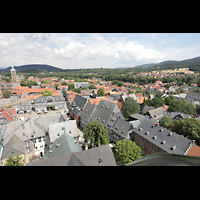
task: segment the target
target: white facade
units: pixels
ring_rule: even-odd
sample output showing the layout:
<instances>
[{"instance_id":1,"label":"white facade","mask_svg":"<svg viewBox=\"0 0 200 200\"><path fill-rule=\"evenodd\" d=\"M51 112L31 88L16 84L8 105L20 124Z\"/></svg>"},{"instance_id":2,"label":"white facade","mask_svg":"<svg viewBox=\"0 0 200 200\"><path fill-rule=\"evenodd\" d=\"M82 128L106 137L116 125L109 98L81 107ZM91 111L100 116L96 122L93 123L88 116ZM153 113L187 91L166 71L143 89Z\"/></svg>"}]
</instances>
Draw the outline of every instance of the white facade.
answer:
<instances>
[{"instance_id":1,"label":"white facade","mask_svg":"<svg viewBox=\"0 0 200 200\"><path fill-rule=\"evenodd\" d=\"M43 156L44 155L45 141L46 138L44 137L37 137L39 138L35 138L34 142L35 140L35 155L37 155L41 154Z\"/></svg>"}]
</instances>

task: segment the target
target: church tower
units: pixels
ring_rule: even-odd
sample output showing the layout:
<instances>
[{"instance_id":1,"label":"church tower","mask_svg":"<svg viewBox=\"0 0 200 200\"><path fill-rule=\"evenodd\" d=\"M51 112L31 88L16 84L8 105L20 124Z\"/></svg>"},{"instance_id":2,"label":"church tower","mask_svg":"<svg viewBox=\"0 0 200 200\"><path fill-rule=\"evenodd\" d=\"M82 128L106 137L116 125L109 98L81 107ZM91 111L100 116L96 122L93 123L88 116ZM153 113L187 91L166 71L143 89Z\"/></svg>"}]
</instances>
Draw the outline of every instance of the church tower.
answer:
<instances>
[{"instance_id":1,"label":"church tower","mask_svg":"<svg viewBox=\"0 0 200 200\"><path fill-rule=\"evenodd\" d=\"M12 66L11 71L11 80L12 82L17 81L16 70L15 71L14 66Z\"/></svg>"}]
</instances>

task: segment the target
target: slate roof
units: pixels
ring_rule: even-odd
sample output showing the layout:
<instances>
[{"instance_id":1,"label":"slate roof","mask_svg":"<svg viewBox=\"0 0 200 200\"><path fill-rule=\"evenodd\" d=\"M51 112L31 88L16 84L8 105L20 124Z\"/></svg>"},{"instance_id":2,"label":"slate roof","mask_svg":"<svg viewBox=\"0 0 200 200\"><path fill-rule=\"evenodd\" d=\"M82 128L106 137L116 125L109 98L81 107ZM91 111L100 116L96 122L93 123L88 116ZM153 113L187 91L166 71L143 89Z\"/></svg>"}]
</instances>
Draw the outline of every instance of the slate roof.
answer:
<instances>
[{"instance_id":1,"label":"slate roof","mask_svg":"<svg viewBox=\"0 0 200 200\"><path fill-rule=\"evenodd\" d=\"M76 103L74 104L80 108L83 108L85 105L87 101L87 99L77 94L76 95L72 103L73 106L73 103Z\"/></svg>"},{"instance_id":2,"label":"slate roof","mask_svg":"<svg viewBox=\"0 0 200 200\"><path fill-rule=\"evenodd\" d=\"M139 135L148 140L152 143L163 149L165 151L169 153L181 154L183 155L188 151L192 144L192 141L178 134L160 126L155 126L155 124L151 122L151 121L147 119L143 119L141 122L141 124L133 131L135 132ZM161 143L165 140L164 144ZM172 147L175 147L173 151ZM148 134L145 133L149 132L148 133ZM171 135L168 134L172 133L171 134Z\"/></svg>"},{"instance_id":3,"label":"slate roof","mask_svg":"<svg viewBox=\"0 0 200 200\"><path fill-rule=\"evenodd\" d=\"M183 119L186 118L190 118L192 117L188 114L177 112L172 112L168 114L171 119L173 119L175 116L180 115Z\"/></svg>"},{"instance_id":4,"label":"slate roof","mask_svg":"<svg viewBox=\"0 0 200 200\"><path fill-rule=\"evenodd\" d=\"M10 155L15 156L17 156L19 153L24 154L25 154L25 144L18 136L14 135L13 135L7 143L8 144L4 146L1 157L2 161L3 159L7 159ZM11 149L13 153L12 155L11 153Z\"/></svg>"},{"instance_id":5,"label":"slate roof","mask_svg":"<svg viewBox=\"0 0 200 200\"><path fill-rule=\"evenodd\" d=\"M2 135L3 143L4 147L6 144L13 135L16 134L20 139L24 141L25 140L32 139L33 132L34 130L34 136L35 138L45 136L48 131L48 125L52 123L67 121L66 116L63 116L63 114L55 114L53 115L49 115L36 117L28 118L27 120L19 121L13 121L8 124L7 128L3 134Z\"/></svg>"},{"instance_id":6,"label":"slate roof","mask_svg":"<svg viewBox=\"0 0 200 200\"><path fill-rule=\"evenodd\" d=\"M110 145L105 145L99 147L93 148L86 150L68 154L59 156L52 157L47 159L40 159L37 161L31 162L26 164L26 166L116 166L116 164Z\"/></svg>"},{"instance_id":7,"label":"slate roof","mask_svg":"<svg viewBox=\"0 0 200 200\"><path fill-rule=\"evenodd\" d=\"M79 144L79 142L68 134L67 133L63 133L60 137L57 138L47 152L46 152L42 158L43 159L45 159L56 156L63 155L76 152L83 150L82 149Z\"/></svg>"},{"instance_id":8,"label":"slate roof","mask_svg":"<svg viewBox=\"0 0 200 200\"><path fill-rule=\"evenodd\" d=\"M155 119L160 119L165 113L165 111L163 107L161 107L148 111L152 118Z\"/></svg>"},{"instance_id":9,"label":"slate roof","mask_svg":"<svg viewBox=\"0 0 200 200\"><path fill-rule=\"evenodd\" d=\"M105 127L109 128L113 128L114 130L128 139L129 138L128 131L132 129L133 129L133 125L127 122L126 122L120 110L117 105L117 104L104 100L101 100L99 104L96 106L92 104L88 103L87 104L84 109L80 112L81 120L81 122L86 123L99 120L104 126Z\"/></svg>"},{"instance_id":10,"label":"slate roof","mask_svg":"<svg viewBox=\"0 0 200 200\"><path fill-rule=\"evenodd\" d=\"M145 105L142 111L142 115L143 114L151 110L155 109L155 108L151 106Z\"/></svg>"},{"instance_id":11,"label":"slate roof","mask_svg":"<svg viewBox=\"0 0 200 200\"><path fill-rule=\"evenodd\" d=\"M58 123L55 123L49 124L49 134L51 142L53 142L57 139L58 135L58 132L60 136L65 132L70 135L70 136L74 138L79 136L78 133L77 129L76 120L71 120L69 121L62 122Z\"/></svg>"}]
</instances>

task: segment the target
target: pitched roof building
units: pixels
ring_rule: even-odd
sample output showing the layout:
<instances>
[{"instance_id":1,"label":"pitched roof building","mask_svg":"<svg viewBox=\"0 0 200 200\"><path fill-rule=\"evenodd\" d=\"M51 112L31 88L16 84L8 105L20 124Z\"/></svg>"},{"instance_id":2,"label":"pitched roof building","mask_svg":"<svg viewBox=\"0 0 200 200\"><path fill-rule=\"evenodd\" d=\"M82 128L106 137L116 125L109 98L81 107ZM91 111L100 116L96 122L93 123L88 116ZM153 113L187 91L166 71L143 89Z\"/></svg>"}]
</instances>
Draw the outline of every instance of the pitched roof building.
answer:
<instances>
[{"instance_id":1,"label":"pitched roof building","mask_svg":"<svg viewBox=\"0 0 200 200\"><path fill-rule=\"evenodd\" d=\"M105 100L101 100L99 104L96 106L92 104L88 103L87 103L85 107L80 113L81 120L80 123L80 128L81 130L85 127L87 123L91 123L93 121L99 121L107 128L109 133L108 136L109 140L113 142L117 142L118 140L125 139L129 139L131 135L129 135L133 128L132 124L126 121L125 120L120 110L116 104Z\"/></svg>"},{"instance_id":2,"label":"pitched roof building","mask_svg":"<svg viewBox=\"0 0 200 200\"><path fill-rule=\"evenodd\" d=\"M151 122L151 121L147 119L143 119L140 124L134 131L134 135L133 137L136 144L140 146L142 150L142 155L147 155L153 153L166 153L164 152L170 153L186 155L189 150L194 143L193 141L186 138L178 134Z\"/></svg>"},{"instance_id":3,"label":"pitched roof building","mask_svg":"<svg viewBox=\"0 0 200 200\"><path fill-rule=\"evenodd\" d=\"M99 146L101 147L92 148L87 150L81 151L76 152L58 156L56 156L46 159L40 159L37 161L31 162L26 164L26 166L116 166L116 163L110 145Z\"/></svg>"}]
</instances>

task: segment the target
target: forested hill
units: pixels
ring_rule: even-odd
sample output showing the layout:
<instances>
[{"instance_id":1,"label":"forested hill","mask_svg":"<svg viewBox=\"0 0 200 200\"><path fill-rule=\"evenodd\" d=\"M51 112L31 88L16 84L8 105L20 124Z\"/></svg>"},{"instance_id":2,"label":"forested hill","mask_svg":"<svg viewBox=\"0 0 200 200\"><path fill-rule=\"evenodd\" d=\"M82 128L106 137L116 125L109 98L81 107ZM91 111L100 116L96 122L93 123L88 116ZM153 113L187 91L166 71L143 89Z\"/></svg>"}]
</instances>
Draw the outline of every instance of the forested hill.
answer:
<instances>
[{"instance_id":1,"label":"forested hill","mask_svg":"<svg viewBox=\"0 0 200 200\"><path fill-rule=\"evenodd\" d=\"M189 68L189 70L197 72L200 72L200 57L195 57L195 58L183 60L181 61L166 61L155 64L155 65L148 68L149 70L153 70L158 69L158 67L163 70L168 69L185 68Z\"/></svg>"},{"instance_id":2,"label":"forested hill","mask_svg":"<svg viewBox=\"0 0 200 200\"><path fill-rule=\"evenodd\" d=\"M14 67L18 73L18 71L29 72L35 72L33 71L37 72L36 71L38 72L47 71L51 72L49 71L62 71L63 69L49 65L43 64L27 64L29 65L14 66ZM2 72L10 72L11 68L11 66L0 70Z\"/></svg>"}]
</instances>

